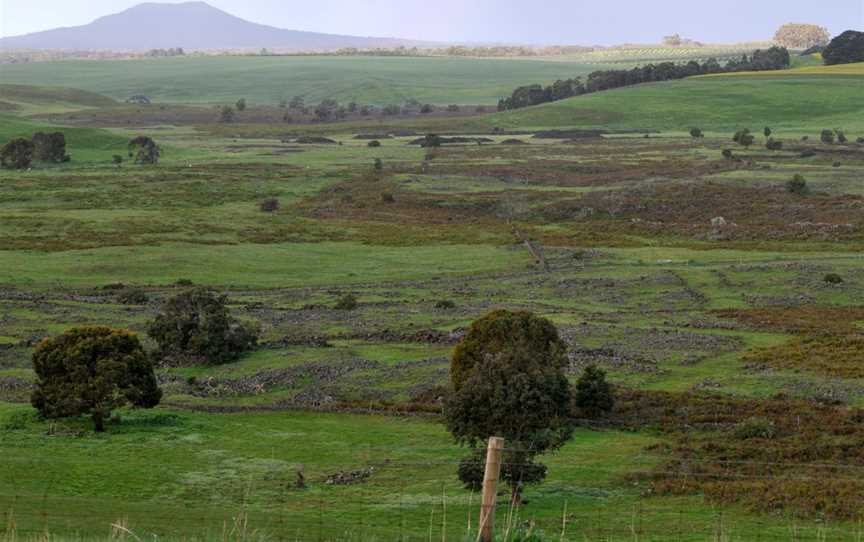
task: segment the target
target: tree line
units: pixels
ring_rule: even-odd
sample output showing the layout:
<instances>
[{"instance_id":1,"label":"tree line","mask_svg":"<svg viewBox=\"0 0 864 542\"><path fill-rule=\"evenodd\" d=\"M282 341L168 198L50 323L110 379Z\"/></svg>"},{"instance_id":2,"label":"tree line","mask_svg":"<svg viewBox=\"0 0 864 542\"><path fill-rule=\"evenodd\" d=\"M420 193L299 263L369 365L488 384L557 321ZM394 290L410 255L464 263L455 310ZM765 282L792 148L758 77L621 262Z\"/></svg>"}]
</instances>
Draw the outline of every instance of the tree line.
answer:
<instances>
[{"instance_id":1,"label":"tree line","mask_svg":"<svg viewBox=\"0 0 864 542\"><path fill-rule=\"evenodd\" d=\"M784 69L790 67L790 56L786 47L775 47L755 51L752 56L743 55L741 59L733 59L722 65L715 57L701 63L694 60L684 64L676 64L672 62L649 64L629 70L600 70L590 73L584 83L581 77L557 81L547 86L536 84L519 87L508 97L500 100L498 106L499 111L523 108L591 93L639 84L681 79L693 76L717 73L727 73L743 71L760 71Z\"/></svg>"}]
</instances>

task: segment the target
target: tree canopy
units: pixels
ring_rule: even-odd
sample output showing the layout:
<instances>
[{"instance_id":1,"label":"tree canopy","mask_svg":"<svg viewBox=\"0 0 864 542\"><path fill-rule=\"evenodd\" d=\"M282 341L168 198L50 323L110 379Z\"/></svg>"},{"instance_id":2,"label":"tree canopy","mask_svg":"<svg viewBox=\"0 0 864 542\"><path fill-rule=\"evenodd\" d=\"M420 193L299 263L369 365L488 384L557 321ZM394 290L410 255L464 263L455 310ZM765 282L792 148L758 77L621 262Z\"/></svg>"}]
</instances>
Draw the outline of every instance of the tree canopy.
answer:
<instances>
[{"instance_id":1,"label":"tree canopy","mask_svg":"<svg viewBox=\"0 0 864 542\"><path fill-rule=\"evenodd\" d=\"M822 53L825 65L831 65L864 62L864 32L860 32L852 30L848 30L833 39L828 45Z\"/></svg>"},{"instance_id":2,"label":"tree canopy","mask_svg":"<svg viewBox=\"0 0 864 542\"><path fill-rule=\"evenodd\" d=\"M789 23L780 27L775 34L774 39L781 46L793 49L807 49L818 46L823 46L827 44L831 38L830 34L826 28L813 24L803 24Z\"/></svg>"}]
</instances>

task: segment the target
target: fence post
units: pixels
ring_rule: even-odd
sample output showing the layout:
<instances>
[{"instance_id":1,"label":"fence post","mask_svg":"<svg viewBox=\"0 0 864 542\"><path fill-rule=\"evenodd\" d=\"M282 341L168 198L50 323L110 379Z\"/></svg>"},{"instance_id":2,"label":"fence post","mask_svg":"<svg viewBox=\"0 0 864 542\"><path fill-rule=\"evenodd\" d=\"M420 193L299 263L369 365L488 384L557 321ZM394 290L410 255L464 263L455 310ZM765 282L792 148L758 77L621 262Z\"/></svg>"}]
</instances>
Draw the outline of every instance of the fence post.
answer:
<instances>
[{"instance_id":1,"label":"fence post","mask_svg":"<svg viewBox=\"0 0 864 542\"><path fill-rule=\"evenodd\" d=\"M480 528L478 538L482 542L492 542L494 535L494 520L497 497L497 484L500 473L502 451L504 444L504 439L499 437L490 437L488 443L482 493L481 507L479 523Z\"/></svg>"}]
</instances>

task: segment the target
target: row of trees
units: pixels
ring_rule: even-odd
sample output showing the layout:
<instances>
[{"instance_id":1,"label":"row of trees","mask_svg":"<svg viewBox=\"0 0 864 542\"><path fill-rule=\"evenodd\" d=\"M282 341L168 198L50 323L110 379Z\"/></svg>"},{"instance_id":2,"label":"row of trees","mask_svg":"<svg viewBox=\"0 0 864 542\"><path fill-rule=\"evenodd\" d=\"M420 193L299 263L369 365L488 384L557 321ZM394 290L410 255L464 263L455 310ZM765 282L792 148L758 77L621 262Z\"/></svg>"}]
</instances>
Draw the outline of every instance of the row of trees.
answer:
<instances>
[{"instance_id":1,"label":"row of trees","mask_svg":"<svg viewBox=\"0 0 864 542\"><path fill-rule=\"evenodd\" d=\"M762 71L788 68L790 64L790 56L788 50L782 47L773 47L766 50L756 50L752 56L743 55L741 59L732 59L722 66L717 60L712 58L702 63L691 61L685 64L676 64L672 62L649 64L629 70L605 70L592 72L583 83L580 77L564 80L559 80L548 86L537 84L520 87L515 90L510 97L499 100L498 111L516 109L551 102L585 94L639 84L679 79L699 75L743 71Z\"/></svg>"}]
</instances>

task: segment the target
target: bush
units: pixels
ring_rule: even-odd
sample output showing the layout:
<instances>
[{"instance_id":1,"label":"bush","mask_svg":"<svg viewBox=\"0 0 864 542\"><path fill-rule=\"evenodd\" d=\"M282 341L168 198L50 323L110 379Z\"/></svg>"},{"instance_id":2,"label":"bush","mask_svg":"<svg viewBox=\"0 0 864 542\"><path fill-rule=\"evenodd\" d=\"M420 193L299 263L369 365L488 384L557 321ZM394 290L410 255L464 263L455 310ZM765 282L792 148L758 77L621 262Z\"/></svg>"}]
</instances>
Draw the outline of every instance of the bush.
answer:
<instances>
[{"instance_id":1,"label":"bush","mask_svg":"<svg viewBox=\"0 0 864 542\"><path fill-rule=\"evenodd\" d=\"M159 345L159 354L165 357L179 357L210 364L216 364L235 360L243 353L254 347L257 341L257 331L231 317L225 296L218 296L204 288L197 288L182 293L170 299L164 304L156 318L149 324L148 333Z\"/></svg>"},{"instance_id":2,"label":"bush","mask_svg":"<svg viewBox=\"0 0 864 542\"><path fill-rule=\"evenodd\" d=\"M770 138L772 134L773 133L771 128L766 126L763 130L763 133L766 138Z\"/></svg>"},{"instance_id":3,"label":"bush","mask_svg":"<svg viewBox=\"0 0 864 542\"><path fill-rule=\"evenodd\" d=\"M156 165L161 155L161 150L152 138L145 136L139 136L129 141L128 147L129 157L134 157L135 164Z\"/></svg>"},{"instance_id":4,"label":"bush","mask_svg":"<svg viewBox=\"0 0 864 542\"><path fill-rule=\"evenodd\" d=\"M112 156L112 163L118 167L122 166L123 160L123 156L121 155L116 155L116 154Z\"/></svg>"},{"instance_id":5,"label":"bush","mask_svg":"<svg viewBox=\"0 0 864 542\"><path fill-rule=\"evenodd\" d=\"M427 114L431 113L435 111L435 107L433 105L429 104L425 104L421 107L420 112L422 114Z\"/></svg>"},{"instance_id":6,"label":"bush","mask_svg":"<svg viewBox=\"0 0 864 542\"><path fill-rule=\"evenodd\" d=\"M59 163L69 161L70 157L66 153L66 142L64 134L60 132L47 133L43 132L36 132L32 139L34 146L34 156L36 160L47 162Z\"/></svg>"},{"instance_id":7,"label":"bush","mask_svg":"<svg viewBox=\"0 0 864 542\"><path fill-rule=\"evenodd\" d=\"M456 309L456 303L451 300L447 299L443 299L436 302L434 307L437 309L446 310Z\"/></svg>"},{"instance_id":8,"label":"bush","mask_svg":"<svg viewBox=\"0 0 864 542\"><path fill-rule=\"evenodd\" d=\"M864 144L864 137L860 137L855 141L859 144Z\"/></svg>"},{"instance_id":9,"label":"bush","mask_svg":"<svg viewBox=\"0 0 864 542\"><path fill-rule=\"evenodd\" d=\"M369 141L367 145L369 147L376 148L381 147L381 142L377 140L371 140L373 141Z\"/></svg>"},{"instance_id":10,"label":"bush","mask_svg":"<svg viewBox=\"0 0 864 542\"><path fill-rule=\"evenodd\" d=\"M809 190L806 180L800 174L796 174L795 176L786 183L786 188L788 192L793 194L802 195L807 194Z\"/></svg>"},{"instance_id":11,"label":"bush","mask_svg":"<svg viewBox=\"0 0 864 542\"><path fill-rule=\"evenodd\" d=\"M449 105L448 104L447 111L450 112L458 112L461 110L460 109L459 105L453 104Z\"/></svg>"},{"instance_id":12,"label":"bush","mask_svg":"<svg viewBox=\"0 0 864 542\"><path fill-rule=\"evenodd\" d=\"M273 197L262 200L259 204L259 208L262 212L271 213L278 211L280 207L280 203L278 199Z\"/></svg>"},{"instance_id":13,"label":"bush","mask_svg":"<svg viewBox=\"0 0 864 542\"><path fill-rule=\"evenodd\" d=\"M826 129L822 130L820 138L822 143L829 144L833 144L835 140L835 134L833 130Z\"/></svg>"},{"instance_id":14,"label":"bush","mask_svg":"<svg viewBox=\"0 0 864 542\"><path fill-rule=\"evenodd\" d=\"M350 294L346 294L337 300L336 304L334 305L334 309L338 310L342 310L351 311L356 310L359 306L358 300L354 295Z\"/></svg>"},{"instance_id":15,"label":"bush","mask_svg":"<svg viewBox=\"0 0 864 542\"><path fill-rule=\"evenodd\" d=\"M776 437L777 431L774 422L766 418L758 417L750 417L738 423L734 429L733 434L735 438L740 440L757 439L772 439Z\"/></svg>"},{"instance_id":16,"label":"bush","mask_svg":"<svg viewBox=\"0 0 864 542\"><path fill-rule=\"evenodd\" d=\"M773 138L769 138L766 143L766 149L773 151L777 151L782 150L783 146L783 142L778 140L774 140Z\"/></svg>"},{"instance_id":17,"label":"bush","mask_svg":"<svg viewBox=\"0 0 864 542\"><path fill-rule=\"evenodd\" d=\"M611 411L614 406L614 394L611 386L606 380L605 372L593 365L589 365L584 370L576 384L575 404L584 416L591 418L597 418Z\"/></svg>"},{"instance_id":18,"label":"bush","mask_svg":"<svg viewBox=\"0 0 864 542\"><path fill-rule=\"evenodd\" d=\"M690 130L690 134L693 139L699 139L704 138L704 135L701 129L695 127Z\"/></svg>"},{"instance_id":19,"label":"bush","mask_svg":"<svg viewBox=\"0 0 864 542\"><path fill-rule=\"evenodd\" d=\"M247 104L245 98L241 98L236 102L235 106L238 112L242 112L245 111Z\"/></svg>"},{"instance_id":20,"label":"bush","mask_svg":"<svg viewBox=\"0 0 864 542\"><path fill-rule=\"evenodd\" d=\"M387 192L381 194L381 201L384 203L390 204L395 203L395 198L392 193Z\"/></svg>"},{"instance_id":21,"label":"bush","mask_svg":"<svg viewBox=\"0 0 864 542\"><path fill-rule=\"evenodd\" d=\"M221 107L220 112L219 121L223 123L230 123L234 121L235 114L234 109L230 106L226 105Z\"/></svg>"},{"instance_id":22,"label":"bush","mask_svg":"<svg viewBox=\"0 0 864 542\"><path fill-rule=\"evenodd\" d=\"M736 132L733 137L733 141L746 148L749 148L755 141L755 137L751 133L749 129L744 129Z\"/></svg>"},{"instance_id":23,"label":"bush","mask_svg":"<svg viewBox=\"0 0 864 542\"><path fill-rule=\"evenodd\" d=\"M725 149L722 151L722 155L725 159L730 160L734 158L733 151L730 149Z\"/></svg>"},{"instance_id":24,"label":"bush","mask_svg":"<svg viewBox=\"0 0 864 542\"><path fill-rule=\"evenodd\" d=\"M32 163L35 147L32 141L24 138L16 138L6 143L0 150L0 165L5 168L16 169L29 169Z\"/></svg>"},{"instance_id":25,"label":"bush","mask_svg":"<svg viewBox=\"0 0 864 542\"><path fill-rule=\"evenodd\" d=\"M830 284L840 284L844 282L844 280L839 274L833 273L827 273L823 278L823 282Z\"/></svg>"},{"instance_id":26,"label":"bush","mask_svg":"<svg viewBox=\"0 0 864 542\"><path fill-rule=\"evenodd\" d=\"M43 416L50 419L91 414L96 432L104 431L105 420L109 419L112 410L128 403L140 408L153 408L158 404L162 396L151 364L136 335L128 331L99 327L81 327L71 329L57 337L43 340L37 347L33 355L33 365L37 378L36 386L31 397L31 403Z\"/></svg>"},{"instance_id":27,"label":"bush","mask_svg":"<svg viewBox=\"0 0 864 542\"><path fill-rule=\"evenodd\" d=\"M845 134L842 130L836 129L835 128L835 132L838 143L843 144L847 144L848 140Z\"/></svg>"},{"instance_id":28,"label":"bush","mask_svg":"<svg viewBox=\"0 0 864 542\"><path fill-rule=\"evenodd\" d=\"M120 304L135 305L139 305L146 304L149 300L149 298L143 290L139 288L127 288L117 294L116 299Z\"/></svg>"}]
</instances>

